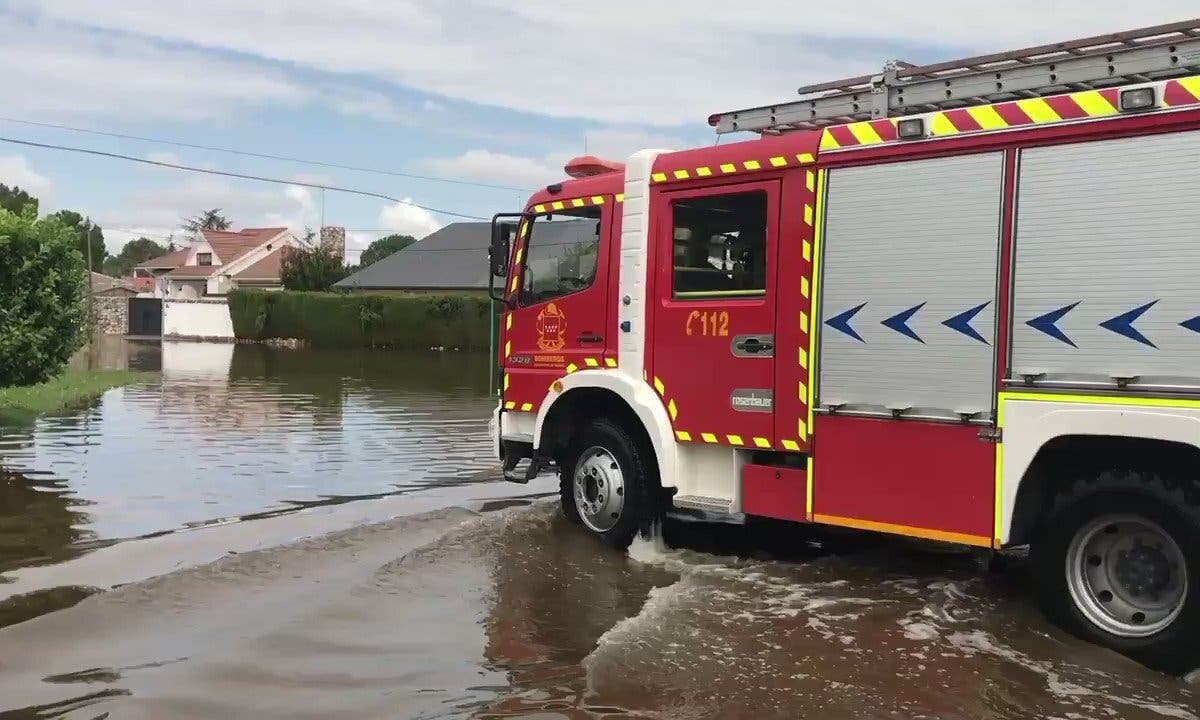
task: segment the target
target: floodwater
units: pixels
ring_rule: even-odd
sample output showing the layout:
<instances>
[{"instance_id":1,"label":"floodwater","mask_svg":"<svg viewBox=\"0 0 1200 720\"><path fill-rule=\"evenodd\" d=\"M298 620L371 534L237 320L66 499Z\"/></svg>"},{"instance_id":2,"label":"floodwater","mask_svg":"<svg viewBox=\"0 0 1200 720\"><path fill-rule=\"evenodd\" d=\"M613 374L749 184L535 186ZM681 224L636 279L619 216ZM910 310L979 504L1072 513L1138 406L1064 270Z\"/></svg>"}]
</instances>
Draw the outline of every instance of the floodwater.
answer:
<instances>
[{"instance_id":1,"label":"floodwater","mask_svg":"<svg viewBox=\"0 0 1200 720\"><path fill-rule=\"evenodd\" d=\"M875 536L826 534L768 525L744 527L670 524L624 553L604 549L555 513L552 479L521 487L497 482L486 439L486 364L471 356L271 350L252 346L121 346L119 362L163 371L162 382L112 391L93 406L0 433L0 597L0 718L1006 718L1200 718L1200 702L1188 682L1154 673L1048 627L1033 608L1024 564L1018 556L1004 572L991 572L978 552Z\"/></svg>"}]
</instances>

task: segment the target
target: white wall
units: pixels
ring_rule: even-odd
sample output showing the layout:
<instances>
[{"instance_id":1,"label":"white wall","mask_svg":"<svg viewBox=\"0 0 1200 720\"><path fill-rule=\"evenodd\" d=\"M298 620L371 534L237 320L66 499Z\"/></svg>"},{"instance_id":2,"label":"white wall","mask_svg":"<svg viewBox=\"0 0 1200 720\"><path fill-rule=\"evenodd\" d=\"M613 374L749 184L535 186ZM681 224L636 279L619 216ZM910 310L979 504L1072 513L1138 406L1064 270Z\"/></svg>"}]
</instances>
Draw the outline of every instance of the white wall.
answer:
<instances>
[{"instance_id":1,"label":"white wall","mask_svg":"<svg viewBox=\"0 0 1200 720\"><path fill-rule=\"evenodd\" d=\"M193 301L163 300L163 336L170 336L219 340L234 340L234 334L228 304L224 299L206 299Z\"/></svg>"}]
</instances>

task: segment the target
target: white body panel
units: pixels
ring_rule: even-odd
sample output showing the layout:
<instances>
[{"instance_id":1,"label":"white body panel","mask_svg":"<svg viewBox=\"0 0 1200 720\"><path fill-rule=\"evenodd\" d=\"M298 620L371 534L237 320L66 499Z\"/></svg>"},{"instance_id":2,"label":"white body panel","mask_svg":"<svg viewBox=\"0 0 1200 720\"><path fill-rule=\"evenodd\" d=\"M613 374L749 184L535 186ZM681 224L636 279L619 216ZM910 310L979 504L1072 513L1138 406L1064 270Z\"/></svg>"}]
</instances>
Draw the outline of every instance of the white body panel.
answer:
<instances>
[{"instance_id":1,"label":"white body panel","mask_svg":"<svg viewBox=\"0 0 1200 720\"><path fill-rule=\"evenodd\" d=\"M627 403L641 422L651 441L658 463L661 482L664 487L673 487L677 476L677 446L668 415L661 401L652 388L639 377L635 378L624 372L605 370L584 370L563 377L560 381L563 387L561 392L550 391L538 410L534 432L534 448L539 447L544 422L553 405L575 389L586 387L599 388L612 391ZM505 412L504 417L513 413Z\"/></svg>"},{"instance_id":2,"label":"white body panel","mask_svg":"<svg viewBox=\"0 0 1200 720\"><path fill-rule=\"evenodd\" d=\"M645 345L646 292L651 222L649 209L651 168L660 151L656 150L642 150L631 156L626 165L624 202L618 205L623 212L620 256L619 297L608 300L618 303L619 323L629 322L630 332L618 331L619 371L641 383L645 365L644 361Z\"/></svg>"},{"instance_id":3,"label":"white body panel","mask_svg":"<svg viewBox=\"0 0 1200 720\"><path fill-rule=\"evenodd\" d=\"M215 299L207 298L194 300L170 299L163 301L163 319L162 332L164 337L179 337L212 339L233 341L235 337L228 302L224 299Z\"/></svg>"},{"instance_id":4,"label":"white body panel","mask_svg":"<svg viewBox=\"0 0 1200 720\"><path fill-rule=\"evenodd\" d=\"M1027 470L1040 449L1054 438L1072 435L1114 436L1172 441L1200 447L1200 401L1163 401L1177 406L1155 406L1118 404L1129 399L1115 397L1111 403L1099 398L1074 398L1070 396L1026 395L1007 393L1000 397L1003 432L1001 486L1001 514L999 526L1001 542L1008 542L1018 490Z\"/></svg>"}]
</instances>

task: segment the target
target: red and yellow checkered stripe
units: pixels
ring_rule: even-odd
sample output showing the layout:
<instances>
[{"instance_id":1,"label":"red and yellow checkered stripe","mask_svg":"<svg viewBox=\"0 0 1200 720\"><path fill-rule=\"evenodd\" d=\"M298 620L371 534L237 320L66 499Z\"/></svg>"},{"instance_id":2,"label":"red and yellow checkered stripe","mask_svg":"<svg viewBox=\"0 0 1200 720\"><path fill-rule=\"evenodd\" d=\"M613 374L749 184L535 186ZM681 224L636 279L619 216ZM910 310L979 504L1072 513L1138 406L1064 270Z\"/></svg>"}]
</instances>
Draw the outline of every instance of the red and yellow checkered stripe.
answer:
<instances>
[{"instance_id":1,"label":"red and yellow checkered stripe","mask_svg":"<svg viewBox=\"0 0 1200 720\"><path fill-rule=\"evenodd\" d=\"M968 107L926 114L927 131L931 137L941 137L985 131L1000 130L1045 124L1113 116L1119 114L1119 87L1053 96L1024 99L996 104ZM820 145L822 151L876 145L897 140L897 125L902 118L888 118L828 127L824 129ZM1162 107L1200 104L1200 75L1165 82L1162 87Z\"/></svg>"},{"instance_id":2,"label":"red and yellow checkered stripe","mask_svg":"<svg viewBox=\"0 0 1200 720\"><path fill-rule=\"evenodd\" d=\"M606 198L602 195L587 196L553 201L534 205L530 210L536 214L541 214L591 206L600 206L606 204ZM619 193L614 196L615 202L622 203L624 199L624 193Z\"/></svg>"},{"instance_id":3,"label":"red and yellow checkered stripe","mask_svg":"<svg viewBox=\"0 0 1200 720\"><path fill-rule=\"evenodd\" d=\"M712 166L699 166L656 171L651 174L651 181L656 184L665 182L728 176L813 164L817 160L811 152L786 155L777 155L760 158L754 158L724 163Z\"/></svg>"}]
</instances>

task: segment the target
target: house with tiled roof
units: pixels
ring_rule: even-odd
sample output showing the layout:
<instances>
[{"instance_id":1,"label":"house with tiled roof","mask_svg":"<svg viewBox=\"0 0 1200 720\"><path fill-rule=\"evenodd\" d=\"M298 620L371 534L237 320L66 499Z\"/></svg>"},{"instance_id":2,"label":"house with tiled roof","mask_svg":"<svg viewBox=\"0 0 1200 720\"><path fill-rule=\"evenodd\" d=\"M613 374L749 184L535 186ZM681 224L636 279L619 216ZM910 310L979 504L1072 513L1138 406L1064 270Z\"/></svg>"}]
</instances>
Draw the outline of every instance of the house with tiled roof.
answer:
<instances>
[{"instance_id":1,"label":"house with tiled roof","mask_svg":"<svg viewBox=\"0 0 1200 720\"><path fill-rule=\"evenodd\" d=\"M239 287L276 288L281 287L280 274L283 254L287 248L300 246L300 242L286 227L249 228L238 231L202 230L189 247L139 264L135 268L135 276L154 278L154 296L167 299L194 300L209 296L222 296Z\"/></svg>"}]
</instances>

